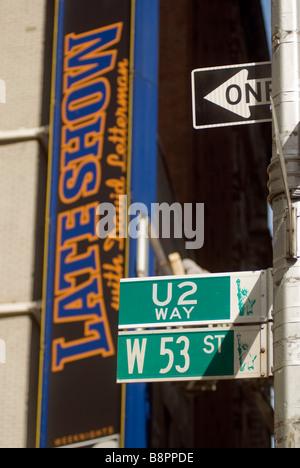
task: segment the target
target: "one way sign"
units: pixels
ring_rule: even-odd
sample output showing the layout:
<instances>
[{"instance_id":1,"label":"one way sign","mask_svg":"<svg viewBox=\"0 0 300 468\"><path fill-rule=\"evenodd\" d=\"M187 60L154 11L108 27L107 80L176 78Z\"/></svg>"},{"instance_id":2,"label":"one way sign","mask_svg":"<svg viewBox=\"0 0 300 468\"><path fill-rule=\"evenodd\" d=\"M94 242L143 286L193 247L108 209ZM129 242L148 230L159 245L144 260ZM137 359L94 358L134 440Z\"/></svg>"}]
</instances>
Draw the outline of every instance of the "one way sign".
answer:
<instances>
[{"instance_id":1,"label":"one way sign","mask_svg":"<svg viewBox=\"0 0 300 468\"><path fill-rule=\"evenodd\" d=\"M271 88L272 83L271 76L271 62L263 62L261 63L252 63L221 67L207 68L197 69L192 71L192 91L193 125L195 129L246 124L257 122L269 122L272 120L270 104Z\"/></svg>"}]
</instances>

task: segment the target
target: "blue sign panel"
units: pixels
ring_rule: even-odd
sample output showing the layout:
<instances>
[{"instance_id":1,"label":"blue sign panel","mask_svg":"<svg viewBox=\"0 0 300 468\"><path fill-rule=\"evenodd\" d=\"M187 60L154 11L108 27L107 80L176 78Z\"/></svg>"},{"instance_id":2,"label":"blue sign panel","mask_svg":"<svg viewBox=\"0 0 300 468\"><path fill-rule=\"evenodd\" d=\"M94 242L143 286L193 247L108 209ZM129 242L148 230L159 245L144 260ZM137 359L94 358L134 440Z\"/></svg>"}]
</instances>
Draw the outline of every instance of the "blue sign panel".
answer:
<instances>
[{"instance_id":1,"label":"blue sign panel","mask_svg":"<svg viewBox=\"0 0 300 468\"><path fill-rule=\"evenodd\" d=\"M44 306L41 351L41 369L37 446L42 447L58 447L120 434L121 387L116 382L116 356L120 277L125 277L125 237L104 237L98 234L99 208L104 203L110 203L118 213L120 196L126 195L128 158L130 81L129 77L132 0L84 0L57 0L55 17L52 103L48 182L48 198L46 234Z\"/></svg>"}]
</instances>

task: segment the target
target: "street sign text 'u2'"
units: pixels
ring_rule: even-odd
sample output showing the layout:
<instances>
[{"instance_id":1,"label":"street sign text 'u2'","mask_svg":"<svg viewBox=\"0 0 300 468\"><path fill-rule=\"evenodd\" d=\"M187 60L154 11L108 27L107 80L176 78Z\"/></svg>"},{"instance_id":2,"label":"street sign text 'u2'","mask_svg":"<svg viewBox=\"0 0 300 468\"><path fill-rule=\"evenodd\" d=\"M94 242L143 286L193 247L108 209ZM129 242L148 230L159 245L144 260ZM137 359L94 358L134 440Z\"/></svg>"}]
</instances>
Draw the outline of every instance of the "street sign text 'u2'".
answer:
<instances>
[{"instance_id":1,"label":"street sign text 'u2'","mask_svg":"<svg viewBox=\"0 0 300 468\"><path fill-rule=\"evenodd\" d=\"M120 287L119 329L128 329L144 327L192 326L199 326L210 323L246 323L261 322L267 320L268 306L266 299L266 290L268 286L268 272L263 271L247 272L221 273L205 275L171 276L121 279Z\"/></svg>"}]
</instances>

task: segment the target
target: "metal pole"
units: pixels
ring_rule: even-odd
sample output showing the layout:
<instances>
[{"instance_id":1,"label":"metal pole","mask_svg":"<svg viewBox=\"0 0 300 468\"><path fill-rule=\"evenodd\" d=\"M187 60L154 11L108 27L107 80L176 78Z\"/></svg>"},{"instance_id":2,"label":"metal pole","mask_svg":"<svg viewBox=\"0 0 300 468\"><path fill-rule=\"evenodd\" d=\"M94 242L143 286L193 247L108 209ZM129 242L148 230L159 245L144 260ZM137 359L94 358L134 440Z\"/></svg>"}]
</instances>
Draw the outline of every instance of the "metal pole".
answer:
<instances>
[{"instance_id":1,"label":"metal pole","mask_svg":"<svg viewBox=\"0 0 300 468\"><path fill-rule=\"evenodd\" d=\"M137 239L137 249L136 272L138 277L147 277L149 274L149 246L148 225L149 221L148 219L148 215L144 214L145 213L140 213L139 218L139 235Z\"/></svg>"},{"instance_id":2,"label":"metal pole","mask_svg":"<svg viewBox=\"0 0 300 468\"><path fill-rule=\"evenodd\" d=\"M272 160L268 169L269 175L269 201L273 210L273 282L274 286L273 317L274 321L273 336L274 365L273 369L274 381L275 448L300 448L300 289L299 226L298 221L300 214L300 150L299 146L300 130L300 90L299 85L300 49L299 23L300 19L300 0L272 0L272 84L273 144Z\"/></svg>"}]
</instances>

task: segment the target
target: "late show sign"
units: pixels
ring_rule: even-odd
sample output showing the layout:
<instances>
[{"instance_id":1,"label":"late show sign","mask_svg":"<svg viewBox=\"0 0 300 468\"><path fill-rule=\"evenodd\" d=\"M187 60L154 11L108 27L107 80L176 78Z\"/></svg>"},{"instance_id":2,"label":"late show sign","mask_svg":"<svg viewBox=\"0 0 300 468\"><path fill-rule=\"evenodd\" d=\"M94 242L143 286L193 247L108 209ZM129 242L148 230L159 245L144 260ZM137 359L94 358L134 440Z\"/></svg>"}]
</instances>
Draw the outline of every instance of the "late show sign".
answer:
<instances>
[{"instance_id":1,"label":"late show sign","mask_svg":"<svg viewBox=\"0 0 300 468\"><path fill-rule=\"evenodd\" d=\"M125 238L100 239L97 233L98 208L101 203L114 203L117 213L119 196L126 194L129 123L129 86L131 1L56 0L54 41L51 127L49 163L45 264L45 282L41 358L38 430L37 445L41 447L57 447L71 445L120 434L120 387L116 382L116 356L119 298L119 279L125 275Z\"/></svg>"}]
</instances>

